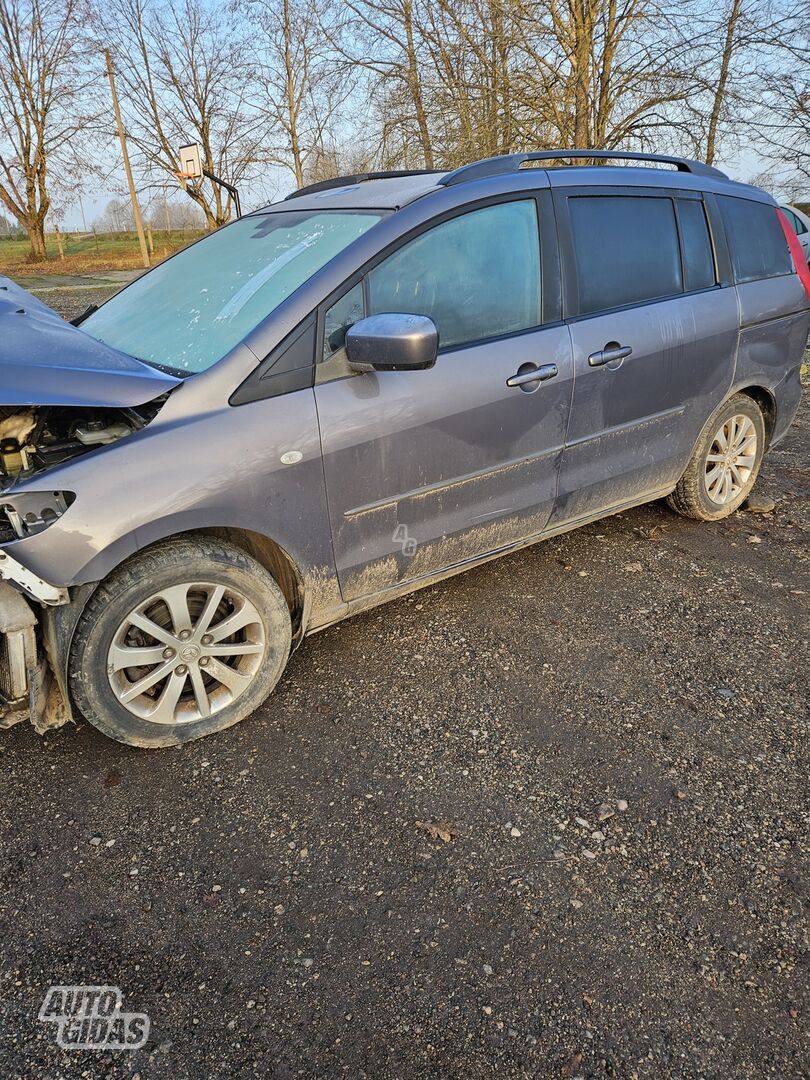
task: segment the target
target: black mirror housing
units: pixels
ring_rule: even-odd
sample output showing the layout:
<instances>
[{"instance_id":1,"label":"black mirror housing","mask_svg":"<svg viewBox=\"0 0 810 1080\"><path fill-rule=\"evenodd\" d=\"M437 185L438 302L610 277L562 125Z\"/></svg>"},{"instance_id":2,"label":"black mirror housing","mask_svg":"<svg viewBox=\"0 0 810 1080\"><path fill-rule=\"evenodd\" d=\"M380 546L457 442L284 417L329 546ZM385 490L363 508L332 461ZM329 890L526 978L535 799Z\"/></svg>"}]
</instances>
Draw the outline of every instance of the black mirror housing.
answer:
<instances>
[{"instance_id":1,"label":"black mirror housing","mask_svg":"<svg viewBox=\"0 0 810 1080\"><path fill-rule=\"evenodd\" d=\"M435 365L438 348L438 331L433 321L427 316L403 313L384 313L367 317L354 324L348 331L346 337L346 349L349 362L354 366L370 367L382 371L398 371L427 369Z\"/></svg>"}]
</instances>

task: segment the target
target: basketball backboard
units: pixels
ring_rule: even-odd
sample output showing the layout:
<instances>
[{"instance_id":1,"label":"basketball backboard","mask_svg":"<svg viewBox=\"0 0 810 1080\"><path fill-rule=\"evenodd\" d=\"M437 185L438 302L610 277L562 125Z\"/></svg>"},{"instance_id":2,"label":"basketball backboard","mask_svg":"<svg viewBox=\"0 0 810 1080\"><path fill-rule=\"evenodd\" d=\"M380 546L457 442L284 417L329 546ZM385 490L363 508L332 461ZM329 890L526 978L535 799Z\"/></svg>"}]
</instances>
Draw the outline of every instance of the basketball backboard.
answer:
<instances>
[{"instance_id":1,"label":"basketball backboard","mask_svg":"<svg viewBox=\"0 0 810 1080\"><path fill-rule=\"evenodd\" d=\"M193 143L179 147L179 154L180 164L179 175L185 179L197 179L202 178L203 174L200 147L198 143Z\"/></svg>"}]
</instances>

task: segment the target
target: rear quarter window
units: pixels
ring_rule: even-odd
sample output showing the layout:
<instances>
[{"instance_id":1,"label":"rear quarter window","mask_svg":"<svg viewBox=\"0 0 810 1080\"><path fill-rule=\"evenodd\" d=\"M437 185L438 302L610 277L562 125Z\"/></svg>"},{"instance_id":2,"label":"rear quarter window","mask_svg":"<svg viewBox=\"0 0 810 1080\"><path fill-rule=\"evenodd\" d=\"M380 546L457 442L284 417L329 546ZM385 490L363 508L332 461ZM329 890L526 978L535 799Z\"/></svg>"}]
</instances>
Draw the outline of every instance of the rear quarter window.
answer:
<instances>
[{"instance_id":1,"label":"rear quarter window","mask_svg":"<svg viewBox=\"0 0 810 1080\"><path fill-rule=\"evenodd\" d=\"M747 282L780 276L792 273L791 257L774 205L747 199L727 196L717 196L729 244L736 282Z\"/></svg>"}]
</instances>

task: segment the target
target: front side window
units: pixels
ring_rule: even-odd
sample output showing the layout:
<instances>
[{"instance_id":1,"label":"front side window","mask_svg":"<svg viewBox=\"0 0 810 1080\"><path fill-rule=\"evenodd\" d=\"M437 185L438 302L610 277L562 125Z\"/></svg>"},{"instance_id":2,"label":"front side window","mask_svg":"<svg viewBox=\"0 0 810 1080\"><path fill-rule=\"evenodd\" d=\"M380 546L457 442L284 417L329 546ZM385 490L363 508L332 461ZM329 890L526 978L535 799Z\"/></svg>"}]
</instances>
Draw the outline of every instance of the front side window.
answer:
<instances>
[{"instance_id":1,"label":"front side window","mask_svg":"<svg viewBox=\"0 0 810 1080\"><path fill-rule=\"evenodd\" d=\"M203 371L218 361L321 267L380 220L383 212L347 211L291 211L249 216L239 220L177 254L128 286L82 323L82 330L111 346L158 367L188 375Z\"/></svg>"},{"instance_id":2,"label":"front side window","mask_svg":"<svg viewBox=\"0 0 810 1080\"><path fill-rule=\"evenodd\" d=\"M669 197L623 196L573 196L568 201L573 237L579 297L579 313L586 314L662 298L681 293L683 289L679 242L673 202Z\"/></svg>"},{"instance_id":3,"label":"front side window","mask_svg":"<svg viewBox=\"0 0 810 1080\"><path fill-rule=\"evenodd\" d=\"M677 204L683 251L684 283L687 292L708 288L716 284L715 268L711 241L705 212L702 202L697 200L680 199Z\"/></svg>"},{"instance_id":4,"label":"front side window","mask_svg":"<svg viewBox=\"0 0 810 1080\"><path fill-rule=\"evenodd\" d=\"M440 348L458 346L536 327L541 321L540 294L540 257L537 210L533 199L491 205L441 223L407 243L368 274L368 314L399 312L430 316L437 325Z\"/></svg>"},{"instance_id":5,"label":"front side window","mask_svg":"<svg viewBox=\"0 0 810 1080\"><path fill-rule=\"evenodd\" d=\"M736 282L745 282L769 278L792 273L792 263L789 249L777 215L777 208L769 204L748 199L729 196L717 196L729 242Z\"/></svg>"},{"instance_id":6,"label":"front side window","mask_svg":"<svg viewBox=\"0 0 810 1080\"><path fill-rule=\"evenodd\" d=\"M363 287L362 281L355 286L346 293L333 305L326 312L324 322L323 360L328 359L331 355L344 347L347 332L353 324L363 318L365 313Z\"/></svg>"}]
</instances>

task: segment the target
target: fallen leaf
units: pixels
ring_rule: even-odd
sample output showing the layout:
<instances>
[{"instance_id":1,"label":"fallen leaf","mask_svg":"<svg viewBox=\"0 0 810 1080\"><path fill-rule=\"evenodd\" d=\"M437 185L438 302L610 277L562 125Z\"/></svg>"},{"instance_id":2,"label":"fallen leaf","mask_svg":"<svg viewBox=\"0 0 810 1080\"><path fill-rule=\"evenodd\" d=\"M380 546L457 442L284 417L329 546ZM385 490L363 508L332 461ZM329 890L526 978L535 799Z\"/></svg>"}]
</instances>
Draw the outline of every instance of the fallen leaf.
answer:
<instances>
[{"instance_id":1,"label":"fallen leaf","mask_svg":"<svg viewBox=\"0 0 810 1080\"><path fill-rule=\"evenodd\" d=\"M418 821L414 822L417 828L428 833L433 840L440 840L445 843L449 843L458 833L455 827L445 822Z\"/></svg>"},{"instance_id":2,"label":"fallen leaf","mask_svg":"<svg viewBox=\"0 0 810 1080\"><path fill-rule=\"evenodd\" d=\"M762 538L757 535L753 534L748 536L747 541L750 544L762 544Z\"/></svg>"},{"instance_id":3,"label":"fallen leaf","mask_svg":"<svg viewBox=\"0 0 810 1080\"><path fill-rule=\"evenodd\" d=\"M116 768L111 767L106 774L102 783L104 788L108 789L119 785L121 780L121 774Z\"/></svg>"},{"instance_id":4,"label":"fallen leaf","mask_svg":"<svg viewBox=\"0 0 810 1080\"><path fill-rule=\"evenodd\" d=\"M685 800L689 797L687 793L680 790L675 790L675 797L680 800Z\"/></svg>"},{"instance_id":5,"label":"fallen leaf","mask_svg":"<svg viewBox=\"0 0 810 1080\"><path fill-rule=\"evenodd\" d=\"M561 1068L561 1076L565 1078L569 1078L573 1076L575 1071L582 1061L582 1053L575 1053L568 1063Z\"/></svg>"},{"instance_id":6,"label":"fallen leaf","mask_svg":"<svg viewBox=\"0 0 810 1080\"><path fill-rule=\"evenodd\" d=\"M623 569L625 572L636 573L643 571L643 566L641 562L634 562L623 565Z\"/></svg>"}]
</instances>

